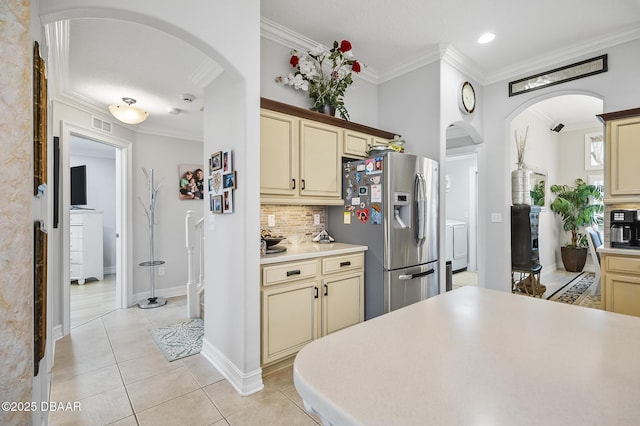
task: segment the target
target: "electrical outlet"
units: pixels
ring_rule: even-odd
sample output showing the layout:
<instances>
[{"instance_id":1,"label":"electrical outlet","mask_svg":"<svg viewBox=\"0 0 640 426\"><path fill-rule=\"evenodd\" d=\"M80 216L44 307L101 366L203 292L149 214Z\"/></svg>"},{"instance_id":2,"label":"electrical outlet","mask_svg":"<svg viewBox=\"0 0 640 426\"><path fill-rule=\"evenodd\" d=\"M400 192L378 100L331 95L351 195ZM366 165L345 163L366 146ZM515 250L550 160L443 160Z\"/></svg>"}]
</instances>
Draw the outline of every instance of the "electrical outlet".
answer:
<instances>
[{"instance_id":1,"label":"electrical outlet","mask_svg":"<svg viewBox=\"0 0 640 426\"><path fill-rule=\"evenodd\" d=\"M320 215L318 214L314 214L314 225L320 225Z\"/></svg>"},{"instance_id":2,"label":"electrical outlet","mask_svg":"<svg viewBox=\"0 0 640 426\"><path fill-rule=\"evenodd\" d=\"M158 269L159 276L164 276L165 274L165 268L164 266L160 266Z\"/></svg>"},{"instance_id":3,"label":"electrical outlet","mask_svg":"<svg viewBox=\"0 0 640 426\"><path fill-rule=\"evenodd\" d=\"M275 225L275 215L268 215L268 226L270 227L274 227Z\"/></svg>"}]
</instances>

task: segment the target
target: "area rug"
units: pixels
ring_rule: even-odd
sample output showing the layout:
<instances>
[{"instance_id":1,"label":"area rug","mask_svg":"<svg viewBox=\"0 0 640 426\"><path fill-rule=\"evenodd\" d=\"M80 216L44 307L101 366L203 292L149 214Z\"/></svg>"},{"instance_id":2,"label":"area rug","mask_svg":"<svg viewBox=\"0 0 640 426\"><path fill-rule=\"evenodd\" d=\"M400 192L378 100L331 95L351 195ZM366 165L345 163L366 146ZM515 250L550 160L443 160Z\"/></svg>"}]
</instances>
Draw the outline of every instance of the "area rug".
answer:
<instances>
[{"instance_id":1,"label":"area rug","mask_svg":"<svg viewBox=\"0 0 640 426\"><path fill-rule=\"evenodd\" d=\"M194 319L180 323L149 330L152 337L167 359L170 362L196 354L201 352L204 329L204 324L202 319Z\"/></svg>"},{"instance_id":2,"label":"area rug","mask_svg":"<svg viewBox=\"0 0 640 426\"><path fill-rule=\"evenodd\" d=\"M550 296L548 300L569 304L580 305L583 300L592 294L590 290L594 284L595 273L588 272L580 275L563 287Z\"/></svg>"}]
</instances>

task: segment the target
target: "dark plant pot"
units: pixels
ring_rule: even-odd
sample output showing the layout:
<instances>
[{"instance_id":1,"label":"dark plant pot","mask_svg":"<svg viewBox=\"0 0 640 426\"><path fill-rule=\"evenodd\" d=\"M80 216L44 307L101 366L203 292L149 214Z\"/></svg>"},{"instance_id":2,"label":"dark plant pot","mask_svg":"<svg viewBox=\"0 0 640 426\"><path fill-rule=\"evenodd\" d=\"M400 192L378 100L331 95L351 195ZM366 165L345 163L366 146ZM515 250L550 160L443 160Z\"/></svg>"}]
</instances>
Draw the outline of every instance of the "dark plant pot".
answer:
<instances>
[{"instance_id":1,"label":"dark plant pot","mask_svg":"<svg viewBox=\"0 0 640 426\"><path fill-rule=\"evenodd\" d=\"M588 250L587 248L579 248L561 247L561 255L564 266L567 271L572 272L581 272L585 266Z\"/></svg>"},{"instance_id":2,"label":"dark plant pot","mask_svg":"<svg viewBox=\"0 0 640 426\"><path fill-rule=\"evenodd\" d=\"M324 105L320 107L319 106L318 112L328 115L335 116L336 110L337 109L333 106L329 105Z\"/></svg>"}]
</instances>

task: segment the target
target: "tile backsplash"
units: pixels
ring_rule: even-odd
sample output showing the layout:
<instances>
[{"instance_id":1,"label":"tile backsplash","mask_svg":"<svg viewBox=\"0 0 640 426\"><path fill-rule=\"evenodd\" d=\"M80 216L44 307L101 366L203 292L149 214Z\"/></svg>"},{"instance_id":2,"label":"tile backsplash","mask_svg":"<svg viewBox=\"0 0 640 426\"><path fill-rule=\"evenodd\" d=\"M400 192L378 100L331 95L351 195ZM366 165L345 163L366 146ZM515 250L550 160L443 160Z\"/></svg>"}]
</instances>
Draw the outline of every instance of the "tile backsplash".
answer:
<instances>
[{"instance_id":1,"label":"tile backsplash","mask_svg":"<svg viewBox=\"0 0 640 426\"><path fill-rule=\"evenodd\" d=\"M325 228L326 224L327 208L323 206L278 205L272 204L262 204L260 216L261 230L269 230L272 235L281 235L287 238L283 243L290 244L296 242L308 242ZM268 227L268 215L274 215L275 221L275 226ZM317 213L320 217L320 225L314 225L314 217Z\"/></svg>"}]
</instances>

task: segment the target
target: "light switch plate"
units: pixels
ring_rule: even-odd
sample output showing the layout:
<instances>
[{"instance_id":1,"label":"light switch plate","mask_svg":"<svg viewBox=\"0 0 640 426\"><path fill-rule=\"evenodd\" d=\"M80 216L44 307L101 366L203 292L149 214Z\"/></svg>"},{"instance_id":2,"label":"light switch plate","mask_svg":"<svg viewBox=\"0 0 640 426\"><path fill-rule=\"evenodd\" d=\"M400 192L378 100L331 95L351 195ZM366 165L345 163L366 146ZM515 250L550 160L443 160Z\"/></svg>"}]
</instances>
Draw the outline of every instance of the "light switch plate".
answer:
<instances>
[{"instance_id":1,"label":"light switch plate","mask_svg":"<svg viewBox=\"0 0 640 426\"><path fill-rule=\"evenodd\" d=\"M502 214L500 213L491 213L491 222L494 223L498 223L502 222Z\"/></svg>"},{"instance_id":2,"label":"light switch plate","mask_svg":"<svg viewBox=\"0 0 640 426\"><path fill-rule=\"evenodd\" d=\"M275 225L275 215L268 215L268 226L270 227L274 227Z\"/></svg>"}]
</instances>

